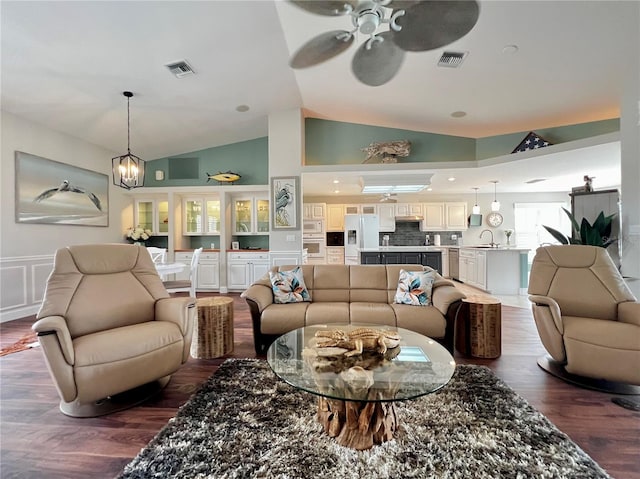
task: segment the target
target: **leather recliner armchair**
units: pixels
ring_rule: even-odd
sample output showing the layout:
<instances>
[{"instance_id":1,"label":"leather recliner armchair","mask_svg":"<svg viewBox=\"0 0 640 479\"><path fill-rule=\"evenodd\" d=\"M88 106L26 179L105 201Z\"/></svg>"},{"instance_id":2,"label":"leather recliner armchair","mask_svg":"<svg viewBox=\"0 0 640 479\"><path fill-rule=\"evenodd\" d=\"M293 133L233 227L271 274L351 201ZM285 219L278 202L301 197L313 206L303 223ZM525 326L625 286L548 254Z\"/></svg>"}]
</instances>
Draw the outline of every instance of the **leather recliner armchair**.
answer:
<instances>
[{"instance_id":1,"label":"leather recliner armchair","mask_svg":"<svg viewBox=\"0 0 640 479\"><path fill-rule=\"evenodd\" d=\"M55 255L54 269L48 279L43 302L32 329L36 331L49 370L61 399L60 408L63 413L77 417L92 417L127 408L139 403L166 385L171 375L188 360L196 311L194 298L171 298L165 289L148 252L142 246L122 244L96 244L71 246L59 249Z\"/></svg>"},{"instance_id":2,"label":"leather recliner armchair","mask_svg":"<svg viewBox=\"0 0 640 479\"><path fill-rule=\"evenodd\" d=\"M533 314L540 338L549 355L569 373L589 378L640 385L640 305L629 289L604 248L584 245L555 245L538 248L532 265L528 290L533 310Z\"/></svg>"}]
</instances>

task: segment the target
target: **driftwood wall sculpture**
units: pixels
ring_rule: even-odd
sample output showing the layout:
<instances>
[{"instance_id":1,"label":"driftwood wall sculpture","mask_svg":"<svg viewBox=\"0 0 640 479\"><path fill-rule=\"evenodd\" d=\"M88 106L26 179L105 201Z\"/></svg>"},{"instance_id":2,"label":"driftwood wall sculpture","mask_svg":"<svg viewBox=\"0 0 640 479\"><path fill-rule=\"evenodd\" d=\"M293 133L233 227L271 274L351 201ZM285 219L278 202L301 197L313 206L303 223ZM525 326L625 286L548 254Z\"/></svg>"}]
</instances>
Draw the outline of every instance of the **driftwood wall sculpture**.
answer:
<instances>
[{"instance_id":1,"label":"driftwood wall sculpture","mask_svg":"<svg viewBox=\"0 0 640 479\"><path fill-rule=\"evenodd\" d=\"M397 163L397 157L407 157L410 153L411 143L407 140L395 140L397 141L383 142L375 142L364 148L360 149L368 154L363 163L370 163L377 160L383 163Z\"/></svg>"}]
</instances>

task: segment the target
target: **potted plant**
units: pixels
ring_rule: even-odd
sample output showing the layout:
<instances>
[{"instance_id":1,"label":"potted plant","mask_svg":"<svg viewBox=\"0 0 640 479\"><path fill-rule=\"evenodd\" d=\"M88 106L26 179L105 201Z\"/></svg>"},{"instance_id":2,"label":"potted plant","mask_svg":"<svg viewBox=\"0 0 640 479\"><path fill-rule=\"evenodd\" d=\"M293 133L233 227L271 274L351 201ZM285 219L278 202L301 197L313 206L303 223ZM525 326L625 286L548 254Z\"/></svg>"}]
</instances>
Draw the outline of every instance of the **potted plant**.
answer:
<instances>
[{"instance_id":1,"label":"potted plant","mask_svg":"<svg viewBox=\"0 0 640 479\"><path fill-rule=\"evenodd\" d=\"M582 218L580 226L573 215L567 209L562 208L569 218L572 225L573 237L568 237L562 233L555 229L544 225L543 226L552 236L562 244L567 244L590 245L606 248L617 240L616 238L611 238L612 225L612 221L616 214L605 216L601 210L593 224L590 224L586 218Z\"/></svg>"}]
</instances>

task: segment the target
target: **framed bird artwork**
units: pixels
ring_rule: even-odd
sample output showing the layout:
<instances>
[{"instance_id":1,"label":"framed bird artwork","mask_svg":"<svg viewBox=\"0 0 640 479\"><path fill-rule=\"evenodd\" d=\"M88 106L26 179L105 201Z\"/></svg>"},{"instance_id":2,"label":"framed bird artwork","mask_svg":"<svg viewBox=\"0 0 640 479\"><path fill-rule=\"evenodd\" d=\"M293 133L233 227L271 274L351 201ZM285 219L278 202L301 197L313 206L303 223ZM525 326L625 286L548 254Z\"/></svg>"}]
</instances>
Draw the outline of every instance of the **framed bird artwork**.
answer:
<instances>
[{"instance_id":1,"label":"framed bird artwork","mask_svg":"<svg viewBox=\"0 0 640 479\"><path fill-rule=\"evenodd\" d=\"M21 223L37 223L62 224L107 227L109 215L108 189L110 180L107 175L23 152L15 151L16 204L16 222Z\"/></svg>"},{"instance_id":2,"label":"framed bird artwork","mask_svg":"<svg viewBox=\"0 0 640 479\"><path fill-rule=\"evenodd\" d=\"M300 218L299 207L300 198L299 195L299 177L271 177L271 184L272 224L272 230L287 229L299 229Z\"/></svg>"}]
</instances>

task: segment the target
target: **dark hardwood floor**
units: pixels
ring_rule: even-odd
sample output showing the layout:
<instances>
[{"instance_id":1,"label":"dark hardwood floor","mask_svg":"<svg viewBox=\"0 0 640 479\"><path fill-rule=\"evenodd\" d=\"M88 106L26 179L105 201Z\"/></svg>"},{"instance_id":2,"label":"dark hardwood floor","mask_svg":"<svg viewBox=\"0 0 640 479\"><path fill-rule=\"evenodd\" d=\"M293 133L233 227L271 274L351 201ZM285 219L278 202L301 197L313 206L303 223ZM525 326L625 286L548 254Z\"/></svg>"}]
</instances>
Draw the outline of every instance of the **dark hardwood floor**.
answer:
<instances>
[{"instance_id":1,"label":"dark hardwood floor","mask_svg":"<svg viewBox=\"0 0 640 479\"><path fill-rule=\"evenodd\" d=\"M207 360L190 359L173 377L166 389L154 399L139 407L100 418L76 419L65 416L58 409L58 396L38 347L1 357L0 408L0 474L2 478L110 478L116 476L122 469L155 435L187 400L200 384L215 371L225 359ZM529 310L503 306L503 331L502 356L494 360L467 359L455 353L457 362L486 365L565 433L614 477L620 479L640 479L640 413L621 408L610 401L612 395L580 388L567 384L544 372L536 364L537 357L544 354ZM244 358L255 357L249 312L246 303L236 294L231 294L235 301L235 349L231 357ZM29 332L33 317L0 324L0 346L4 347L13 343Z\"/></svg>"}]
</instances>

